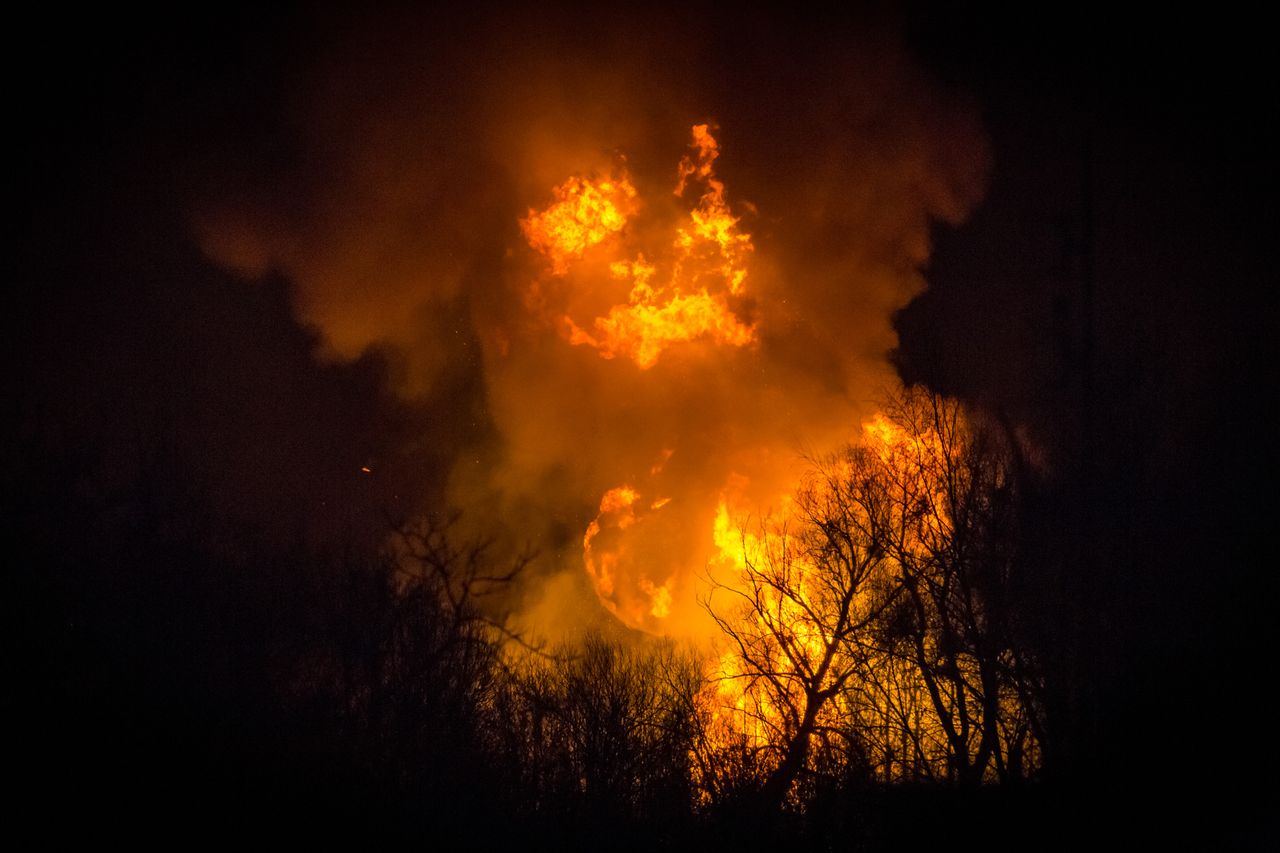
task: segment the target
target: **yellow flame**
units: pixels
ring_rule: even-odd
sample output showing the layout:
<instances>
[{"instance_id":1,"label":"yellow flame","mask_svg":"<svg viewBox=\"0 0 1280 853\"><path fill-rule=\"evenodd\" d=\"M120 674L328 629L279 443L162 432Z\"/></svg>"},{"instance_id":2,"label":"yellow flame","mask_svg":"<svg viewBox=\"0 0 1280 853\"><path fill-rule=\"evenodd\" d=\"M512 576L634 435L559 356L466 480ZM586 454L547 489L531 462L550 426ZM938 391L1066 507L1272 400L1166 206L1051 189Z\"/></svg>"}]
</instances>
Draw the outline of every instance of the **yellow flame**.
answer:
<instances>
[{"instance_id":1,"label":"yellow flame","mask_svg":"<svg viewBox=\"0 0 1280 853\"><path fill-rule=\"evenodd\" d=\"M920 553L927 551L931 542L939 541L948 534L952 524L946 492L948 479L944 470L953 460L948 458L955 450L948 447L936 430L931 427L909 431L882 412L878 412L864 423L862 445L875 453L886 472L920 501L925 501L930 511L919 514L915 521L916 528L903 544L910 550ZM954 468L952 477L962 472Z\"/></svg>"},{"instance_id":2,"label":"yellow flame","mask_svg":"<svg viewBox=\"0 0 1280 853\"><path fill-rule=\"evenodd\" d=\"M712 669L712 676L718 685L719 705L715 713L719 738L744 740L750 746L760 746L768 742L772 734L782 728L783 711L744 667L744 662L736 651L731 650L721 655ZM783 596L777 589L762 585L751 592L758 603L753 612L739 614L755 623L755 627L768 633L764 613L770 613L776 625L785 627L792 645L779 662L780 666L796 668L804 663L811 673L822 656L829 639L809 614L811 607L809 586L813 568L800 554L788 553L786 557L796 597ZM722 495L713 524L712 534L717 554L711 558L713 563L729 570L724 582L734 586L745 586L748 572L769 572L787 546L786 517L775 518L772 525L761 525L755 533L734 520L727 495ZM799 693L789 701L802 702Z\"/></svg>"},{"instance_id":3,"label":"yellow flame","mask_svg":"<svg viewBox=\"0 0 1280 853\"><path fill-rule=\"evenodd\" d=\"M716 554L711 560L731 577L718 579L749 593L751 605L737 614L741 631L785 632L789 646L771 662L779 672L814 672L812 665L836 639L820 614L823 606L817 567L796 550L782 552L790 519L786 502L775 523L747 529L735 522L733 488L725 489L711 528ZM819 711L820 720L852 713L867 731L884 732L884 741L871 741L873 764L889 779L925 772L946 775L951 747L924 675L896 651L860 645L858 670L875 675L848 683L858 698L830 702ZM926 557L948 539L952 523L945 491L950 477L963 476L954 455L963 452L965 421L933 420L931 413L907 410L891 416L878 412L862 424L856 444L869 452L880 476L895 484L911 507L928 506L927 512L908 512L909 518L900 519L904 553ZM800 680L753 678L738 649L732 647L712 662L710 672L718 684L719 706L714 713L713 741L721 744L776 745L777 733L784 730L784 708L774 703L779 699L793 710L804 705L804 695L779 693L781 686ZM955 681L971 684L980 682L979 662L966 650L954 653ZM787 595L766 584L747 589L747 573L774 572L785 564ZM998 700L1006 719L1015 716L1021 700L1012 687L1002 687ZM832 474L838 480L855 474L855 459L834 460ZM1025 746L1034 761L1039 759L1034 738ZM980 734L976 728L967 735L974 749Z\"/></svg>"},{"instance_id":4,"label":"yellow flame","mask_svg":"<svg viewBox=\"0 0 1280 853\"><path fill-rule=\"evenodd\" d=\"M636 490L629 486L623 485L607 491L601 500L599 508L601 512L616 512L620 510L629 509L635 502L639 496ZM634 521L634 514L627 517Z\"/></svg>"},{"instance_id":5,"label":"yellow flame","mask_svg":"<svg viewBox=\"0 0 1280 853\"><path fill-rule=\"evenodd\" d=\"M572 345L591 346L604 358L628 357L641 369L651 368L671 345L701 340L741 348L756 341L755 323L741 317L744 305L731 306L729 299L744 296L752 244L749 234L741 230L726 201L724 184L714 176L713 164L719 155L718 145L705 124L693 126L691 152L680 161L676 193L679 197L697 183L702 189L695 206L675 228L675 235L660 264L651 262L640 252L631 260L615 260L608 265L612 278L631 283L626 302L614 305L584 327L567 315L561 319L561 332ZM556 201L543 212L532 211L520 224L530 245L551 261L553 273L564 276L587 249L622 231L635 204L635 190L626 178L596 183L573 177L555 190Z\"/></svg>"},{"instance_id":6,"label":"yellow flame","mask_svg":"<svg viewBox=\"0 0 1280 853\"><path fill-rule=\"evenodd\" d=\"M678 181L674 191L677 196L683 195L687 180L693 176L707 180L712 174L712 165L719 155L718 144L709 132L709 124L694 125L692 131L693 141L691 146L696 152L696 157L684 156L678 167Z\"/></svg>"},{"instance_id":7,"label":"yellow flame","mask_svg":"<svg viewBox=\"0 0 1280 853\"><path fill-rule=\"evenodd\" d=\"M681 264L688 261L703 247L709 244L717 247L721 262L717 268L732 295L741 295L746 278L746 260L753 248L749 235L738 230L739 219L732 216L725 198L725 184L714 177L712 165L719 154L717 142L708 131L706 124L693 127L693 146L698 154L696 160L686 155L680 166L676 194L683 195L688 179L692 177L705 182L705 189L699 199L697 207L690 213L690 227L678 229L676 243Z\"/></svg>"},{"instance_id":8,"label":"yellow flame","mask_svg":"<svg viewBox=\"0 0 1280 853\"><path fill-rule=\"evenodd\" d=\"M578 177L571 177L552 191L556 200L542 212L530 210L528 216L519 222L528 243L552 262L553 271L558 275L566 273L571 262L581 258L586 251L622 230L635 209L636 190L625 175L617 179L593 181Z\"/></svg>"},{"instance_id":9,"label":"yellow flame","mask_svg":"<svg viewBox=\"0 0 1280 853\"><path fill-rule=\"evenodd\" d=\"M708 338L716 342L741 347L755 340L755 328L742 324L721 300L704 291L688 295L674 293L667 301L656 304L642 302L610 308L608 316L594 320L595 335L584 331L570 321L570 343L594 346L603 358L611 359L620 355L631 358L641 370L652 367L670 344Z\"/></svg>"}]
</instances>

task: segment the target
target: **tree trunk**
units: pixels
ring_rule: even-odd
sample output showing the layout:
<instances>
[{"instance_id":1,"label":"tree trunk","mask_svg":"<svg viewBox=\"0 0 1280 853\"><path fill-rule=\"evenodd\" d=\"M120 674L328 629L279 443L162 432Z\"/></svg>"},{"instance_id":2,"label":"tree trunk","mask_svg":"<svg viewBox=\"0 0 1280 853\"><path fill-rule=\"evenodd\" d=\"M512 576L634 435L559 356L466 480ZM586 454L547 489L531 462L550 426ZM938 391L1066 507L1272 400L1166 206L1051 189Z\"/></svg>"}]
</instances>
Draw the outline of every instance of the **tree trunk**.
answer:
<instances>
[{"instance_id":1,"label":"tree trunk","mask_svg":"<svg viewBox=\"0 0 1280 853\"><path fill-rule=\"evenodd\" d=\"M796 735L789 744L783 760L767 779L761 793L765 806L774 811L781 808L792 785L806 763L811 739L816 727L816 718L822 700L816 697L807 697L806 709L799 728Z\"/></svg>"}]
</instances>

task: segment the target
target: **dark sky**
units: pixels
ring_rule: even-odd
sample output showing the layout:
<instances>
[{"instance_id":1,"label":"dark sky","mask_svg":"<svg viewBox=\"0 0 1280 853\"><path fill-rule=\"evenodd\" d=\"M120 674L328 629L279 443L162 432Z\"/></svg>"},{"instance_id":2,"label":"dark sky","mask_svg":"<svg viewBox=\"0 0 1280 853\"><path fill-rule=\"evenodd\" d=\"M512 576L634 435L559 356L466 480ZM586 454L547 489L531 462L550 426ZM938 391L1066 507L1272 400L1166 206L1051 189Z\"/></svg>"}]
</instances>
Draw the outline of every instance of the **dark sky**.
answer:
<instances>
[{"instance_id":1,"label":"dark sky","mask_svg":"<svg viewBox=\"0 0 1280 853\"><path fill-rule=\"evenodd\" d=\"M1122 19L1107 9L1033 7L1013 18L987 4L914 4L831 18L794 9L736 15L693 8L615 17L604 12L415 12L376 16L291 6L270 12L213 8L165 20L148 13L105 11L46 17L13 34L22 44L10 108L18 201L15 280L8 289L5 463L11 483L52 482L84 447L107 448L75 479L75 489L107 492L155 454L174 453L212 507L258 537L378 535L374 504L412 509L442 500L444 474L457 458L495 446L466 306L444 301L433 334L460 330L427 394L408 401L394 389L413 364L389 347L350 361L321 357L320 333L299 323L293 282L277 275L246 282L202 253L193 220L209 193L274 176L280 208L303 223L326 189L305 173L341 160L300 145L294 95L336 55L331 76L376 106L399 91L398 68L427 87L440 114L461 115L434 151L446 164L475 162L467 81L530 44L594 68L616 50L622 63L664 65L664 81L698 78L678 99L643 99L654 114L704 110L770 139L780 152L803 145L801 126L778 121L824 108L825 74L845 45L903 44L940 100L973 104L989 140L991 165L983 200L962 224L935 224L926 290L895 317L902 376L994 408L1030 432L1078 490L1067 526L1092 536L1080 582L1097 585L1095 621L1105 633L1108 686L1125 704L1109 737L1125 726L1150 727L1150 740L1180 737L1181 724L1165 719L1260 667L1275 643L1265 609L1275 586L1257 557L1270 517L1274 383L1274 113L1263 26L1216 11ZM377 55L366 77L349 77L349 56ZM464 189L484 184L484 173L451 177ZM1226 762L1233 773L1253 762L1237 755ZM398 473L362 479L359 467ZM480 43L511 49L470 54Z\"/></svg>"}]
</instances>

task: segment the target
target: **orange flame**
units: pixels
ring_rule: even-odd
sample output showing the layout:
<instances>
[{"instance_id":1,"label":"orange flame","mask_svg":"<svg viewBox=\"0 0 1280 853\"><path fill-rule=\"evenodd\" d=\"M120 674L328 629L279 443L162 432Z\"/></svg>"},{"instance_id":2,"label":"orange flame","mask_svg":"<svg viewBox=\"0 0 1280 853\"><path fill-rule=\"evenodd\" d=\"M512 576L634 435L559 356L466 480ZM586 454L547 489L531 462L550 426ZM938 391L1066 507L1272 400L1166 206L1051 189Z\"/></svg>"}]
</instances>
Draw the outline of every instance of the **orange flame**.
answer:
<instances>
[{"instance_id":1,"label":"orange flame","mask_svg":"<svg viewBox=\"0 0 1280 853\"><path fill-rule=\"evenodd\" d=\"M530 245L549 259L556 275L564 275L568 270L571 262L581 258L588 249L601 243L622 230L635 209L636 190L625 175L616 180L591 181L583 178L571 177L552 191L556 201L540 213L531 209L528 216L520 221L521 229Z\"/></svg>"},{"instance_id":2,"label":"orange flame","mask_svg":"<svg viewBox=\"0 0 1280 853\"><path fill-rule=\"evenodd\" d=\"M720 153L716 141L705 124L693 127L692 153L681 159L675 195L682 196L696 181L704 189L683 224L677 225L671 247L661 254L661 265L648 262L644 254L609 264L612 278L631 282L627 302L615 305L585 328L565 314L560 331L571 344L590 346L608 360L624 355L642 369L651 368L671 345L701 340L740 348L756 341L755 324L740 318L743 306L732 307L728 298L744 296L748 258L753 250L750 235L741 230L726 201L724 184L714 177L713 164ZM634 206L635 189L625 177L617 181L596 183L573 177L555 191L557 201L541 213L532 211L520 224L530 245L550 260L553 274L563 276L589 248L622 231Z\"/></svg>"},{"instance_id":3,"label":"orange flame","mask_svg":"<svg viewBox=\"0 0 1280 853\"><path fill-rule=\"evenodd\" d=\"M630 626L653 625L647 617L662 620L670 616L672 605L672 587L674 576L659 584L649 577L641 575L635 582L636 589L625 588L618 582L617 571L622 552L622 544L603 545L597 540L606 530L625 531L637 522L636 505L641 495L631 486L623 485L607 490L601 499L598 514L588 526L583 539L584 564L599 599L609 610ZM660 498L650 504L650 511L661 509L669 500Z\"/></svg>"},{"instance_id":4,"label":"orange flame","mask_svg":"<svg viewBox=\"0 0 1280 853\"><path fill-rule=\"evenodd\" d=\"M746 257L753 249L749 234L738 231L738 219L732 216L725 198L725 185L713 176L712 165L719 155L717 142L708 131L706 124L693 127L693 146L697 153L696 162L688 156L681 161L675 195L683 195L688 179L693 178L705 181L706 187L690 217L692 227L678 229L677 244L682 262L689 259L705 244L713 244L718 250L722 262L718 268L732 295L741 295L746 277Z\"/></svg>"},{"instance_id":5,"label":"orange flame","mask_svg":"<svg viewBox=\"0 0 1280 853\"><path fill-rule=\"evenodd\" d=\"M792 506L784 500L782 513L753 531L733 519L728 491L722 495L713 524L712 535L716 550L710 564L723 570L721 582L745 592L747 572L769 571L769 565L786 558L795 596L790 598L765 584L749 592L756 602L756 610L738 615L757 624L745 627L748 632L758 628L767 633L764 614L769 612L776 623L786 625L791 643L778 662L785 669L814 671L829 639L811 616L809 584L813 582L813 566L789 547L786 530ZM713 738L727 745L738 740L753 748L769 744L784 727L784 711L755 674L748 671L738 651L732 648L719 656L711 667L711 677L717 685L718 701L714 714ZM798 682L790 682L798 692L789 699L799 705ZM775 686L791 680L782 678Z\"/></svg>"},{"instance_id":6,"label":"orange flame","mask_svg":"<svg viewBox=\"0 0 1280 853\"><path fill-rule=\"evenodd\" d=\"M770 522L749 529L735 521L737 490L731 482L721 497L711 532L715 550L708 567L723 570L716 582L745 593L752 604L735 614L747 635L758 629L764 635L781 630L787 636L774 663L780 673L815 673L814 664L836 639L822 618L821 571L801 550L787 546L788 528L796 524L795 505L784 498ZM873 453L882 475L911 495L928 502L931 510L916 521L902 546L923 555L940 546L951 524L939 465L958 451L939 431L924 423L914 422L909 427L880 411L864 422L855 444ZM747 667L739 650L731 647L710 663L711 676L718 686L718 705L714 714L713 738L725 744L767 745L785 727L784 709L775 704L781 694L784 702L800 708L804 700L798 689L791 697L779 693L786 685L799 683L799 679L762 680ZM945 767L947 751L937 720L930 716L929 688L921 675L887 651L861 646L862 671L884 673L885 680L861 687L856 713L862 725L889 729L910 716L919 740L919 760ZM748 588L748 574L763 572L784 575L786 594L768 583ZM977 663L961 654L955 662L963 678L977 684ZM852 462L833 460L833 476L846 477L852 472ZM819 719L835 718L849 709L832 706L821 709ZM1000 703L1013 707L1019 699L1001 694ZM893 757L879 756L890 773Z\"/></svg>"}]
</instances>

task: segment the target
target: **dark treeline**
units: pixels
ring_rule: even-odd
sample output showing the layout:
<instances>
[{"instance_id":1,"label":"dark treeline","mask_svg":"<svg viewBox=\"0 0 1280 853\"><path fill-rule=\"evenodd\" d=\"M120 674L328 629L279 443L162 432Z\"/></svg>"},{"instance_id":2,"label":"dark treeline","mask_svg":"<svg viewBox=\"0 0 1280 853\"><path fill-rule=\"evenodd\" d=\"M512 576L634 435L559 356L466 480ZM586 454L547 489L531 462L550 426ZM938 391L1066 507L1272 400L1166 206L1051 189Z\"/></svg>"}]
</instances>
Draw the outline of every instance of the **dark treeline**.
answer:
<instances>
[{"instance_id":1,"label":"dark treeline","mask_svg":"<svg viewBox=\"0 0 1280 853\"><path fill-rule=\"evenodd\" d=\"M571 849L756 848L791 842L857 849L928 846L960 832L993 848L1073 847L1127 812L1099 800L1076 768L1098 748L1080 740L1081 721L1105 732L1109 708L1064 638L1089 598L1046 601L1042 580L1068 568L1057 545L1070 529L1044 518L1037 504L1068 488L1017 454L1013 434L996 417L974 432L958 406L932 394L911 391L887 411L910 440L895 456L859 447L818 463L799 502L806 514L787 548L744 563L745 579L770 592L752 609L717 609L741 653L742 673L761 686L743 705L757 739L725 736L716 674L688 651L663 643L588 637L579 643L530 651L505 629L503 589L530 567L456 531L430 492L379 473L384 465L435 483L452 436L433 430L430 404L411 408L387 390L389 363L376 353L355 364L324 366L288 310L286 281L246 285L214 270L177 239L162 239L165 264L73 267L74 275L93 275L102 301L45 321L63 327L83 317L81 342L98 357L22 387L6 439L4 512L15 559L5 577L5 711L16 813L52 837L255 838L486 847L510 838ZM131 328L128 315L157 308L110 301L112 282L160 299L177 268L186 287L170 327ZM789 650L805 620L755 620L786 595L811 606L833 642L815 653ZM822 595L791 586L798 553L832 582ZM1137 839L1167 834L1134 813L1118 830ZM257 368L236 367L247 346ZM215 292L224 315L205 310ZM433 440L406 442L409 429ZM277 388L294 389L282 408Z\"/></svg>"},{"instance_id":2,"label":"dark treeline","mask_svg":"<svg viewBox=\"0 0 1280 853\"><path fill-rule=\"evenodd\" d=\"M93 435L60 446L56 421L27 420L9 448L4 509L16 558L5 577L6 719L15 815L52 841L106 838L266 840L489 847L508 838L569 849L750 848L795 840L868 849L925 843L978 814L1000 821L995 845L1020 848L1049 805L1036 791L931 768L881 779L882 768L857 750L838 760L816 746L778 789L779 756L795 749L796 731L771 734L765 743L724 738L713 718L721 703L704 661L670 644L625 642L593 635L567 646L531 651L505 630L496 595L526 567L464 541L430 511L388 539L385 520L354 521L332 536L293 526L250 528L186 454L206 454L209 436L158 414L129 424L95 421ZM379 387L378 373L354 366L349 382L371 394ZM274 298L269 289L240 291L249 308ZM1004 782L1034 782L1031 771L999 775ZM157 362L146 377L157 382L172 366ZM321 367L299 359L298 382ZM355 508L371 498L355 491L344 498ZM242 398L232 406L245 416L253 409Z\"/></svg>"}]
</instances>

